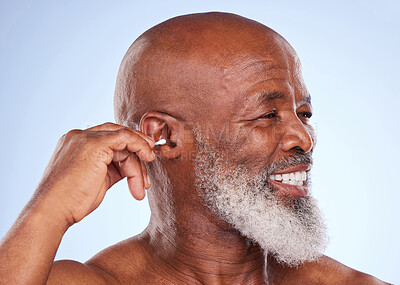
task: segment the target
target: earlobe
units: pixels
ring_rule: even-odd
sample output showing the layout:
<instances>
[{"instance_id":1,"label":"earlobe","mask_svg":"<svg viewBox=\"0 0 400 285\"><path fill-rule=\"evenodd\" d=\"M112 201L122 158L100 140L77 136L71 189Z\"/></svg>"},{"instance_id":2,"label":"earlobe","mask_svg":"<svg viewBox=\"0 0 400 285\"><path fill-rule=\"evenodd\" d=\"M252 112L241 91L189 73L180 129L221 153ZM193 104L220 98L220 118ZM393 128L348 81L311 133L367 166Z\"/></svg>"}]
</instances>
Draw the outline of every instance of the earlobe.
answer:
<instances>
[{"instance_id":1,"label":"earlobe","mask_svg":"<svg viewBox=\"0 0 400 285\"><path fill-rule=\"evenodd\" d=\"M181 148L182 146L180 137L181 123L179 121L169 114L151 111L143 115L140 121L140 129L143 133L157 141L161 139L165 139L167 141L165 145L157 146L153 149L157 156L164 159L176 159L180 157L181 153Z\"/></svg>"}]
</instances>

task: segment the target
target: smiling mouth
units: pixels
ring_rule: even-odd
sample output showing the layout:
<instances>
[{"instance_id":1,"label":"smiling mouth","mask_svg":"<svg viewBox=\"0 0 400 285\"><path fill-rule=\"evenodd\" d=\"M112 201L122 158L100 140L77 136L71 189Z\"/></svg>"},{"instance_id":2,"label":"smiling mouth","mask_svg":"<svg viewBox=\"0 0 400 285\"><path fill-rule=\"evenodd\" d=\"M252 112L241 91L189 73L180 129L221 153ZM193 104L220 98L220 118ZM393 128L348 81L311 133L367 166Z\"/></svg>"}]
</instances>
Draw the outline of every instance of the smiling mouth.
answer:
<instances>
[{"instance_id":1,"label":"smiling mouth","mask_svg":"<svg viewBox=\"0 0 400 285\"><path fill-rule=\"evenodd\" d=\"M277 171L269 176L268 180L273 187L277 190L277 195L283 195L283 197L304 197L308 196L309 192L308 177L309 179L309 172L311 169L311 164L301 164L300 165L292 166L285 169Z\"/></svg>"},{"instance_id":2,"label":"smiling mouth","mask_svg":"<svg viewBox=\"0 0 400 285\"><path fill-rule=\"evenodd\" d=\"M269 176L269 179L284 184L292 185L297 186L303 186L305 181L307 180L307 176L308 176L306 171L298 171L296 172L287 173L281 174L274 174Z\"/></svg>"}]
</instances>

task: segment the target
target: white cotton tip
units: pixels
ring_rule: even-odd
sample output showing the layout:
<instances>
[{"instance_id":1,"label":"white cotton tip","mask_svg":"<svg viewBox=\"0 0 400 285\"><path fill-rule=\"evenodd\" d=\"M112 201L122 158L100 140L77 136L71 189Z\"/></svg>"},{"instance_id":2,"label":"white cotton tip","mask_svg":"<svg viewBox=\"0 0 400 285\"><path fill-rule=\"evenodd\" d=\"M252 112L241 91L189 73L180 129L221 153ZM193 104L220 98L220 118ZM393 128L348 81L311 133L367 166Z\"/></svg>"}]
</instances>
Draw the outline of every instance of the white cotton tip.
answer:
<instances>
[{"instance_id":1,"label":"white cotton tip","mask_svg":"<svg viewBox=\"0 0 400 285\"><path fill-rule=\"evenodd\" d=\"M165 139L162 139L156 142L155 143L156 147L158 145L163 145L167 142L166 141Z\"/></svg>"}]
</instances>

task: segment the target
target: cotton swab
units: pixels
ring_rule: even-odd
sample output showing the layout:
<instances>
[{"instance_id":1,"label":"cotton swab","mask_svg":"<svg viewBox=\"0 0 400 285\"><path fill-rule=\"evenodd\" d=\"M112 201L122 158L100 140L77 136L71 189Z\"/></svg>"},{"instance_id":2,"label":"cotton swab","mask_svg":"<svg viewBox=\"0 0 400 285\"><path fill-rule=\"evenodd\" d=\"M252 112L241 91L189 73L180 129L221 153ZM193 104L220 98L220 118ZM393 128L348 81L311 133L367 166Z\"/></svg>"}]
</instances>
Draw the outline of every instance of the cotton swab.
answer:
<instances>
[{"instance_id":1,"label":"cotton swab","mask_svg":"<svg viewBox=\"0 0 400 285\"><path fill-rule=\"evenodd\" d=\"M166 142L166 140L164 139L160 139L159 141L155 142L155 146L160 145L164 145Z\"/></svg>"}]
</instances>

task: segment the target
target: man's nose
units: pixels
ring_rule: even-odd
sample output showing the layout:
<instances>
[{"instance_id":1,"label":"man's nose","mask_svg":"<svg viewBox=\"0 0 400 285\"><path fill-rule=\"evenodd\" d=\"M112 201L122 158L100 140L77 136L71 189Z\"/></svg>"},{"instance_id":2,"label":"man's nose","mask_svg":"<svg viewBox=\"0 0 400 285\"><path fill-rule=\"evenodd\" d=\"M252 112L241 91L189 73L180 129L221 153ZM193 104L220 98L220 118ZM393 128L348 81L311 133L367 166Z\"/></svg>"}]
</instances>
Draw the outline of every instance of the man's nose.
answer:
<instances>
[{"instance_id":1,"label":"man's nose","mask_svg":"<svg viewBox=\"0 0 400 285\"><path fill-rule=\"evenodd\" d=\"M288 152L294 150L301 150L305 153L309 152L313 149L315 141L314 134L311 126L305 126L297 117L297 120L291 122L286 125L285 131L282 137L281 136L280 146L282 150Z\"/></svg>"}]
</instances>

